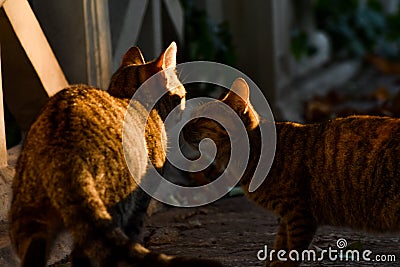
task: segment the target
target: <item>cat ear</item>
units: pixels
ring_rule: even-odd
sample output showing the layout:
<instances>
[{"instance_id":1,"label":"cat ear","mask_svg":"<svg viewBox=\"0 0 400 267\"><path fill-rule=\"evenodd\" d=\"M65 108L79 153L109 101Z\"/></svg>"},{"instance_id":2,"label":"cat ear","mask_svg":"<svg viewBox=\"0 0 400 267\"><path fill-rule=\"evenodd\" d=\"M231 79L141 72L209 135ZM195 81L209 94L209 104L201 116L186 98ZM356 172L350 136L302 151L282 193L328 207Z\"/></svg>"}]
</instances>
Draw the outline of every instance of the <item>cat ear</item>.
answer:
<instances>
[{"instance_id":1,"label":"cat ear","mask_svg":"<svg viewBox=\"0 0 400 267\"><path fill-rule=\"evenodd\" d=\"M233 83L231 87L231 89L222 101L224 102L228 102L232 105L230 106L237 108L245 113L248 111L249 105L250 90L248 85L246 81L242 78L237 78Z\"/></svg>"},{"instance_id":2,"label":"cat ear","mask_svg":"<svg viewBox=\"0 0 400 267\"><path fill-rule=\"evenodd\" d=\"M171 68L175 68L176 66L176 62L177 46L175 42L172 42L168 48L160 55L157 65L163 69Z\"/></svg>"},{"instance_id":3,"label":"cat ear","mask_svg":"<svg viewBox=\"0 0 400 267\"><path fill-rule=\"evenodd\" d=\"M123 57L121 66L122 65L123 66L134 64L138 64L140 65L145 63L143 56L139 48L135 46L136 47L131 47L125 54Z\"/></svg>"}]
</instances>

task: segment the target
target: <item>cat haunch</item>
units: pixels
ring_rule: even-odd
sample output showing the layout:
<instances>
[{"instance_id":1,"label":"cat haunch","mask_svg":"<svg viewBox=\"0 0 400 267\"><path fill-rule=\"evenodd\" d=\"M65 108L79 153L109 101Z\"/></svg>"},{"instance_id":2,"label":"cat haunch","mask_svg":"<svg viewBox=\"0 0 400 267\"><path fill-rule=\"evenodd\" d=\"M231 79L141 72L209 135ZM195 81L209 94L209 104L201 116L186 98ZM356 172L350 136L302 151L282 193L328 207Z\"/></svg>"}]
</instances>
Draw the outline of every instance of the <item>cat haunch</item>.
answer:
<instances>
[{"instance_id":1,"label":"cat haunch","mask_svg":"<svg viewBox=\"0 0 400 267\"><path fill-rule=\"evenodd\" d=\"M144 266L148 267L169 266L222 266L218 263L206 260L178 258L151 252L137 243L150 198L137 184L137 180L145 179L147 164L153 164L161 173L165 160L166 135L163 125L163 119L175 107L176 103L184 101L186 92L183 85L167 88L166 94L148 115L141 103L133 101L131 106L129 127L133 133L127 142L128 148L137 155L130 173L125 162L122 144L122 132L125 114L131 97L145 80L158 72L167 68L175 68L177 46L173 42L156 60L146 63L139 49L135 47L130 49L123 58L121 66L112 77L108 92L85 85L75 85L61 91L49 99L28 132L16 169L16 173L12 186L13 195L11 209L9 213L11 241L21 261L21 266L46 266L53 243L58 234L65 229L71 232L74 244L71 256L73 266ZM178 85L178 76L168 75L166 81L166 87L170 84ZM146 129L145 134L137 129Z\"/></svg>"}]
</instances>

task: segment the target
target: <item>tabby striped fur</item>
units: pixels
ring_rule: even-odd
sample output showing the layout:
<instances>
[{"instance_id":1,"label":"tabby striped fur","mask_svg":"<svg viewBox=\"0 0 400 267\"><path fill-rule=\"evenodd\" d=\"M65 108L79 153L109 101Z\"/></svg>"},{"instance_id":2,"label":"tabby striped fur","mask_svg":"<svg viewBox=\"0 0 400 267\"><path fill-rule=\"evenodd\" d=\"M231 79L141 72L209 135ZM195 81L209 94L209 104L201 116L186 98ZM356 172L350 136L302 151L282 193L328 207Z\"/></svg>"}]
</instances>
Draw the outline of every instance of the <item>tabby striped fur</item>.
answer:
<instances>
[{"instance_id":1,"label":"tabby striped fur","mask_svg":"<svg viewBox=\"0 0 400 267\"><path fill-rule=\"evenodd\" d=\"M45 266L55 238L64 229L71 231L74 242L74 247L71 257L73 266L221 266L220 264L205 260L189 259L168 256L151 252L136 242L139 234L150 198L138 185L131 175L138 179L144 179L148 165L152 163L161 172L165 161L166 136L160 114L168 112L174 107L164 103L159 104L150 114L149 119L141 102L132 102L127 121L130 134L125 145L137 155L130 174L124 159L122 143L122 130L125 116L130 98L137 88L143 81L164 68L175 67L176 46L174 43L155 61L145 64L138 48L131 48L124 58L120 69L114 74L109 92L84 85L71 86L51 97L30 129L17 164L15 179L12 186L13 196L10 214L10 237L23 266ZM185 93L184 86L179 85L166 93L166 101L170 95L184 101ZM170 110L157 110L162 107ZM139 130L145 128L146 134Z\"/></svg>"},{"instance_id":2,"label":"tabby striped fur","mask_svg":"<svg viewBox=\"0 0 400 267\"><path fill-rule=\"evenodd\" d=\"M400 163L398 159L400 152L400 119L387 117L355 116L334 120L319 124L300 124L289 122L276 122L277 144L275 157L271 170L263 183L255 192L249 193L248 188L260 156L261 137L258 124L267 122L260 119L252 107L248 98L242 99L235 92L241 95L248 95L249 89L245 81L240 79L234 83L233 88L222 101L234 109L244 122L250 140L250 157L247 168L240 182L248 197L260 205L275 212L280 218L278 231L274 246L275 250L293 250L302 251L308 248L318 227L322 225L346 226L367 231L400 231ZM200 140L208 137L215 140L218 151L214 169L221 170L213 176L219 175L229 161L230 145L227 133L214 121L203 117L190 122L184 130L185 140L196 146ZM204 114L218 114L217 108L212 102L201 107L197 112ZM267 263L267 266L299 266L298 262L283 262L276 260Z\"/></svg>"}]
</instances>

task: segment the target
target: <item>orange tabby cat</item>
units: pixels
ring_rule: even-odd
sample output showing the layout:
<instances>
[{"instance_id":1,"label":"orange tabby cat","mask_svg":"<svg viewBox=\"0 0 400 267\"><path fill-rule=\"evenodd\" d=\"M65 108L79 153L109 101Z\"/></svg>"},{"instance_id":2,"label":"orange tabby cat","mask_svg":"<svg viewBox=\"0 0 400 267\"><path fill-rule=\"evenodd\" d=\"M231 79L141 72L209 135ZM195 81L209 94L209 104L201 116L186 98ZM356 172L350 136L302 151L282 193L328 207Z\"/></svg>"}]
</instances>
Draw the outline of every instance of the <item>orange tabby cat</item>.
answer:
<instances>
[{"instance_id":1,"label":"orange tabby cat","mask_svg":"<svg viewBox=\"0 0 400 267\"><path fill-rule=\"evenodd\" d=\"M259 125L266 122L260 118L249 102L249 87L243 79L237 79L232 86L232 89L221 101L230 106L240 117L246 128L250 143L250 156L246 170L240 182L247 196L262 206L275 212L280 218L279 227L274 246L274 250L293 250L302 251L308 248L318 227L322 225L346 226L367 231L391 231L400 230L400 162L398 158L400 154L400 119L386 117L354 116L318 124L300 124L289 122L276 122L277 140L276 154L271 170L261 186L255 192L249 193L248 189L260 155L261 139ZM217 170L223 170L229 160L231 145L226 131L215 121L205 118L197 118L188 123L184 131L185 140L196 146L203 138L212 138L216 143L218 150L215 162ZM200 107L200 114L216 114L224 112L212 102ZM300 262L273 260L266 266L298 266Z\"/></svg>"},{"instance_id":2,"label":"orange tabby cat","mask_svg":"<svg viewBox=\"0 0 400 267\"><path fill-rule=\"evenodd\" d=\"M13 195L10 213L10 237L23 266L45 267L54 241L58 234L65 229L71 232L74 243L72 255L72 266L136 266L156 267L163 266L217 266L221 265L211 261L196 259L186 259L153 253L136 242L143 223L143 218L151 198L138 185L136 181L144 179L148 165L153 164L161 173L165 160L166 135L163 124L163 119L176 105L185 99L185 89L174 72L166 73L165 78L166 91L164 96L149 114L145 111L144 104L133 100L127 113L129 100L144 81L159 71L170 68L174 70L176 62L176 46L174 42L156 60L145 63L139 49L135 47L130 49L123 58L122 65L114 75L108 92L85 85L76 85L65 89L50 98L29 130L18 162L12 187ZM131 134L125 136L125 148L131 150L136 157L129 172L124 157L122 142L122 130L125 122ZM125 115L129 118L124 121Z\"/></svg>"}]
</instances>

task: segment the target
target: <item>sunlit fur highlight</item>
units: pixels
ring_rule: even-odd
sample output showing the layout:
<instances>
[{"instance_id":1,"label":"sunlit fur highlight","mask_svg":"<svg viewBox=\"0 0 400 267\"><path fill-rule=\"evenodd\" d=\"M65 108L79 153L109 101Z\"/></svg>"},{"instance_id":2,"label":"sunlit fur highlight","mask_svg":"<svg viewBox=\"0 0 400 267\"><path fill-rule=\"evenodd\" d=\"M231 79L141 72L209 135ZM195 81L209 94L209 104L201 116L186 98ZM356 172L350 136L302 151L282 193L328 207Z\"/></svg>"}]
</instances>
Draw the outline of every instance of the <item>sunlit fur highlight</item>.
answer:
<instances>
[{"instance_id":1,"label":"sunlit fur highlight","mask_svg":"<svg viewBox=\"0 0 400 267\"><path fill-rule=\"evenodd\" d=\"M170 89L148 116L143 106L145 104L132 100L126 123L130 132L124 145L137 156L132 161L130 173L125 162L122 144L122 129L129 101L141 83L160 70L167 57L176 57L176 45L172 44L158 59L146 64L138 48L131 48L124 57L121 67L114 75L111 82L109 92L84 85L76 85L65 89L50 98L29 130L18 162L12 187L13 195L9 216L11 241L21 261L21 266L45 266L54 240L60 232L66 229L71 232L75 244L71 257L73 266L142 266L152 267L167 266L222 266L217 263L205 260L173 257L151 252L136 242L144 220L143 219L151 197L138 187L137 181L144 179L148 164L153 164L161 173L165 160L166 135L163 125L163 119L174 107L175 99L181 101L186 96L182 85ZM174 79L175 86L177 78L171 75L165 79ZM140 130L145 128L145 134Z\"/></svg>"},{"instance_id":2,"label":"sunlit fur highlight","mask_svg":"<svg viewBox=\"0 0 400 267\"><path fill-rule=\"evenodd\" d=\"M231 106L241 118L246 127L250 143L250 158L245 172L240 182L247 196L260 205L275 212L279 217L279 226L273 250L302 251L308 248L318 227L322 225L345 226L372 232L393 231L400 231L400 162L398 158L400 154L400 119L387 117L357 116L333 120L318 124L301 124L290 122L276 122L277 144L276 153L271 170L262 185L253 194L247 191L260 156L261 138L259 127L252 127L258 123L270 123L262 119L257 122L257 116L245 111L250 105L233 94L221 100ZM208 180L212 180L219 176L229 161L230 149L235 143L230 144L227 135L220 125L213 120L201 118L190 122L185 129L185 140L195 145L204 138L212 138L216 143L218 150L215 165L211 170L205 170ZM271 262L267 262L267 266L299 266L299 262L281 262L276 259ZM213 103L202 105L197 112L204 114L215 114Z\"/></svg>"}]
</instances>

